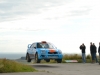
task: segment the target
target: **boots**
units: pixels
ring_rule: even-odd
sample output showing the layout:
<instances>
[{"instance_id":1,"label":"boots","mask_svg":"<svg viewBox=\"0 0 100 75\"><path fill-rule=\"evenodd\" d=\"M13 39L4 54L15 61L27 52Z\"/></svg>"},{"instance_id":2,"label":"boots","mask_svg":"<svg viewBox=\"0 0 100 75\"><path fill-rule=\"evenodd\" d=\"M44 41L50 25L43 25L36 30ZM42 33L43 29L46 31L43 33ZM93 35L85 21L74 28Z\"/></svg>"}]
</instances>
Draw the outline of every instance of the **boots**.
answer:
<instances>
[{"instance_id":1,"label":"boots","mask_svg":"<svg viewBox=\"0 0 100 75\"><path fill-rule=\"evenodd\" d=\"M92 60L92 63L95 63L95 60Z\"/></svg>"}]
</instances>

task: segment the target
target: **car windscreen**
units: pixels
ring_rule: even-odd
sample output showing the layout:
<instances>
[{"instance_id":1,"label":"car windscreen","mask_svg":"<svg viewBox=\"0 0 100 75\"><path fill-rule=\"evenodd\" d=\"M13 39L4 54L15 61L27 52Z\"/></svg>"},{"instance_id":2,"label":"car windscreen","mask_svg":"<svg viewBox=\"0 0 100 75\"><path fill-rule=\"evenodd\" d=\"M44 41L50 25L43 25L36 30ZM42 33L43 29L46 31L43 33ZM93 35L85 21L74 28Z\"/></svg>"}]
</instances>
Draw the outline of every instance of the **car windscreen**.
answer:
<instances>
[{"instance_id":1,"label":"car windscreen","mask_svg":"<svg viewBox=\"0 0 100 75\"><path fill-rule=\"evenodd\" d=\"M54 48L54 46L52 44L48 43L37 43L37 48Z\"/></svg>"}]
</instances>

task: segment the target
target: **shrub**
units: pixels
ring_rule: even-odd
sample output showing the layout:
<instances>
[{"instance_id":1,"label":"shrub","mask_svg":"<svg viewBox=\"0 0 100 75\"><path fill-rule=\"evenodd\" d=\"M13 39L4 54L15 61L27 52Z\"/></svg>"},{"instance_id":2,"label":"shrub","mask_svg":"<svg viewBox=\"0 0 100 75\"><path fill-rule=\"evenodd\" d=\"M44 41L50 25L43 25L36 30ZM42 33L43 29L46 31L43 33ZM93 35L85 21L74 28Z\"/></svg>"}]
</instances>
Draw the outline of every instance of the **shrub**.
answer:
<instances>
[{"instance_id":1,"label":"shrub","mask_svg":"<svg viewBox=\"0 0 100 75\"><path fill-rule=\"evenodd\" d=\"M91 59L91 57L92 56L88 55L87 54L86 59Z\"/></svg>"}]
</instances>

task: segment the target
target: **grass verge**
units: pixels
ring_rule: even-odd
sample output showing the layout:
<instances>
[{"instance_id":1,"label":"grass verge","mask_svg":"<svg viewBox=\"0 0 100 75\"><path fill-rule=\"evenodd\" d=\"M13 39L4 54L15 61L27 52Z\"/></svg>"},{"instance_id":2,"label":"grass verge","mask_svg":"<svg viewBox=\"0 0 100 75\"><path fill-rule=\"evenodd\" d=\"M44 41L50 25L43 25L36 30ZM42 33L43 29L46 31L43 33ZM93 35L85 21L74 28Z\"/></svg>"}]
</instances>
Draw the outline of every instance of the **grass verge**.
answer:
<instances>
[{"instance_id":1,"label":"grass verge","mask_svg":"<svg viewBox=\"0 0 100 75\"><path fill-rule=\"evenodd\" d=\"M0 73L4 73L13 72L33 72L36 71L34 72L38 71L32 67L31 66L19 63L12 60L4 59L0 59Z\"/></svg>"}]
</instances>

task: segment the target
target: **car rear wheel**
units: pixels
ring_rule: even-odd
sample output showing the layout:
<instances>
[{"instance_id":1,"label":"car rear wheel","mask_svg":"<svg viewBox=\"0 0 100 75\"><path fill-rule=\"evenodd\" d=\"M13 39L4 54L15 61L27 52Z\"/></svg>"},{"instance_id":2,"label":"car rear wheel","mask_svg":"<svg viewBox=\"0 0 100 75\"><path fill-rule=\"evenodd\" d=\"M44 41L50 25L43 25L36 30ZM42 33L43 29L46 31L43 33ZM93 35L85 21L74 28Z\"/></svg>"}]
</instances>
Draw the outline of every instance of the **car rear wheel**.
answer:
<instances>
[{"instance_id":1,"label":"car rear wheel","mask_svg":"<svg viewBox=\"0 0 100 75\"><path fill-rule=\"evenodd\" d=\"M40 61L42 60L38 59L38 53L36 53L35 56L35 61L36 63L40 63Z\"/></svg>"},{"instance_id":2,"label":"car rear wheel","mask_svg":"<svg viewBox=\"0 0 100 75\"><path fill-rule=\"evenodd\" d=\"M31 60L28 54L27 53L26 58L27 62L31 62Z\"/></svg>"},{"instance_id":3,"label":"car rear wheel","mask_svg":"<svg viewBox=\"0 0 100 75\"><path fill-rule=\"evenodd\" d=\"M57 59L57 63L61 63L62 61L62 59Z\"/></svg>"}]
</instances>

